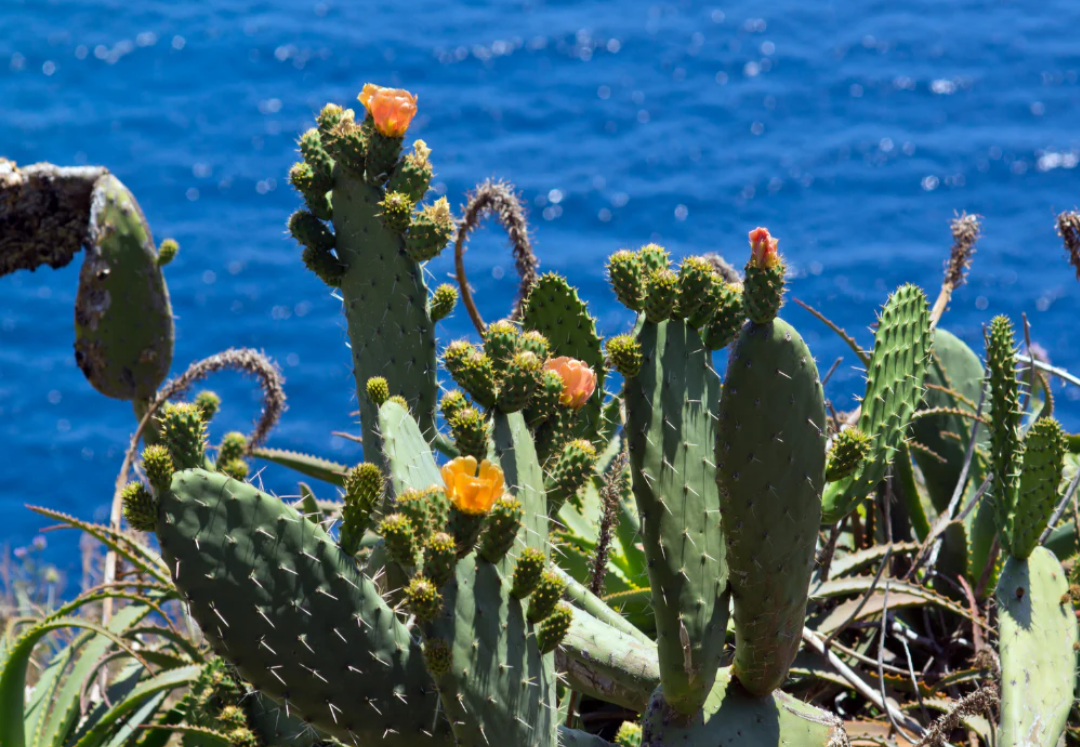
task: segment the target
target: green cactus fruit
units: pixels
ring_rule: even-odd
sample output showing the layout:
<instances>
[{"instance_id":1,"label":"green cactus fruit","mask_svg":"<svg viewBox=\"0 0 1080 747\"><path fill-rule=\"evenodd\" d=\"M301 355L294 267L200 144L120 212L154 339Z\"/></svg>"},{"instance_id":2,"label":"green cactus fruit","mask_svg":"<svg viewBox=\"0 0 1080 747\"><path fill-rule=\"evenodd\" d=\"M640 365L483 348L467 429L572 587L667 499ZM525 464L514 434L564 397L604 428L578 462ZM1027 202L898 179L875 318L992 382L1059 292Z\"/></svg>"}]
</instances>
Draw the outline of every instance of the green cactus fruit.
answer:
<instances>
[{"instance_id":1,"label":"green cactus fruit","mask_svg":"<svg viewBox=\"0 0 1080 747\"><path fill-rule=\"evenodd\" d=\"M227 475L238 481L242 481L246 479L249 473L250 469L248 462L242 459L236 459L226 462L218 463L216 466L217 471Z\"/></svg>"},{"instance_id":2,"label":"green cactus fruit","mask_svg":"<svg viewBox=\"0 0 1080 747\"><path fill-rule=\"evenodd\" d=\"M145 447L142 453L143 468L149 483L156 495L160 495L169 489L175 469L168 451L163 445L156 444Z\"/></svg>"},{"instance_id":3,"label":"green cactus fruit","mask_svg":"<svg viewBox=\"0 0 1080 747\"><path fill-rule=\"evenodd\" d=\"M624 721L620 726L615 736L615 743L616 747L642 747L642 728L638 723Z\"/></svg>"},{"instance_id":4,"label":"green cactus fruit","mask_svg":"<svg viewBox=\"0 0 1080 747\"><path fill-rule=\"evenodd\" d=\"M771 237L768 230L763 227L750 232L751 257L746 266L743 293L743 298L747 316L753 323L762 324L770 322L777 314L783 302L784 280L786 269L784 261L777 252L777 240Z\"/></svg>"},{"instance_id":5,"label":"green cactus fruit","mask_svg":"<svg viewBox=\"0 0 1080 747\"><path fill-rule=\"evenodd\" d=\"M736 338L746 319L742 288L739 284L727 284L720 280L713 295L712 315L701 331L703 342L709 350L718 350L728 345Z\"/></svg>"},{"instance_id":6,"label":"green cactus fruit","mask_svg":"<svg viewBox=\"0 0 1080 747\"><path fill-rule=\"evenodd\" d=\"M384 479L378 466L370 463L361 463L349 471L344 478L344 505L342 512L341 549L352 556L357 550L365 532L369 527L373 513L382 501L384 490Z\"/></svg>"},{"instance_id":7,"label":"green cactus fruit","mask_svg":"<svg viewBox=\"0 0 1080 747\"><path fill-rule=\"evenodd\" d=\"M913 285L902 286L890 296L881 314L867 371L866 393L862 400L857 428L872 438L871 454L848 477L827 484L823 499L822 523L827 525L836 523L852 510L860 500L870 494L884 477L887 469L906 437L912 415L922 399L924 381L931 358L932 345L928 303L922 290Z\"/></svg>"},{"instance_id":8,"label":"green cactus fruit","mask_svg":"<svg viewBox=\"0 0 1080 747\"><path fill-rule=\"evenodd\" d=\"M514 354L507 367L498 391L498 407L504 412L518 412L527 406L533 394L540 387L542 375L542 360L533 352L526 351Z\"/></svg>"},{"instance_id":9,"label":"green cactus fruit","mask_svg":"<svg viewBox=\"0 0 1080 747\"><path fill-rule=\"evenodd\" d=\"M563 380L557 372L550 370L544 370L541 375L540 384L530 400L526 415L529 425L534 428L554 417L559 409L559 401L564 388Z\"/></svg>"},{"instance_id":10,"label":"green cactus fruit","mask_svg":"<svg viewBox=\"0 0 1080 747\"><path fill-rule=\"evenodd\" d=\"M414 204L406 194L391 191L387 191L383 199L379 204L382 209L380 216L384 225L388 230L398 233L404 233L409 227L411 221Z\"/></svg>"},{"instance_id":11,"label":"green cactus fruit","mask_svg":"<svg viewBox=\"0 0 1080 747\"><path fill-rule=\"evenodd\" d=\"M468 401L460 390L451 390L444 395L440 401L440 410L444 419L448 422L452 420L455 415L463 409L469 406Z\"/></svg>"},{"instance_id":12,"label":"green cactus fruit","mask_svg":"<svg viewBox=\"0 0 1080 747\"><path fill-rule=\"evenodd\" d=\"M446 584L453 576L457 560L456 551L456 544L453 536L445 532L437 532L429 537L424 548L424 560L423 571L425 576L438 588Z\"/></svg>"},{"instance_id":13,"label":"green cactus fruit","mask_svg":"<svg viewBox=\"0 0 1080 747\"><path fill-rule=\"evenodd\" d=\"M843 430L834 437L828 455L828 462L826 470L826 480L835 481L842 479L852 473L869 454L871 450L871 438L855 427L850 427Z\"/></svg>"},{"instance_id":14,"label":"green cactus fruit","mask_svg":"<svg viewBox=\"0 0 1080 747\"><path fill-rule=\"evenodd\" d=\"M479 461L487 457L490 432L490 427L485 417L474 408L466 406L456 412L449 422L454 443L461 455L474 457Z\"/></svg>"},{"instance_id":15,"label":"green cactus fruit","mask_svg":"<svg viewBox=\"0 0 1080 747\"><path fill-rule=\"evenodd\" d=\"M453 650L444 640L436 638L427 638L424 642L423 653L425 665L432 678L437 681L450 672L453 661Z\"/></svg>"},{"instance_id":16,"label":"green cactus fruit","mask_svg":"<svg viewBox=\"0 0 1080 747\"><path fill-rule=\"evenodd\" d=\"M643 361L641 347L633 335L626 334L607 339L605 347L608 361L615 370L626 378L633 378L640 372Z\"/></svg>"},{"instance_id":17,"label":"green cactus fruit","mask_svg":"<svg viewBox=\"0 0 1080 747\"><path fill-rule=\"evenodd\" d=\"M705 258L692 256L685 258L680 266L678 278L678 298L676 306L678 317L688 319L697 319L703 308L707 307L714 287L722 282L709 261Z\"/></svg>"},{"instance_id":18,"label":"green cactus fruit","mask_svg":"<svg viewBox=\"0 0 1080 747\"><path fill-rule=\"evenodd\" d=\"M555 650L563 640L569 630L573 617L573 611L567 603L560 602L549 616L542 621L537 632L537 641L541 653L549 653Z\"/></svg>"},{"instance_id":19,"label":"green cactus fruit","mask_svg":"<svg viewBox=\"0 0 1080 747\"><path fill-rule=\"evenodd\" d=\"M318 129L312 127L301 136L298 143L300 152L305 164L310 168L314 180L327 187L330 181L333 167L333 162L330 155L324 147L322 135Z\"/></svg>"},{"instance_id":20,"label":"green cactus fruit","mask_svg":"<svg viewBox=\"0 0 1080 747\"><path fill-rule=\"evenodd\" d=\"M553 613L565 590L567 583L563 577L553 570L544 570L540 575L538 582L529 597L529 603L527 618L529 622L538 623Z\"/></svg>"},{"instance_id":21,"label":"green cactus fruit","mask_svg":"<svg viewBox=\"0 0 1080 747\"><path fill-rule=\"evenodd\" d=\"M241 458L246 454L248 444L246 436L240 432L235 431L225 434L218 449L217 461L223 463L228 463Z\"/></svg>"},{"instance_id":22,"label":"green cactus fruit","mask_svg":"<svg viewBox=\"0 0 1080 747\"><path fill-rule=\"evenodd\" d=\"M121 492L121 497L124 516L130 526L137 531L150 532L155 531L157 525L158 507L155 498L141 482L129 482Z\"/></svg>"},{"instance_id":23,"label":"green cactus fruit","mask_svg":"<svg viewBox=\"0 0 1080 747\"><path fill-rule=\"evenodd\" d=\"M478 354L464 362L460 375L456 380L458 384L464 388L477 403L484 407L491 407L495 405L497 399L496 378L494 367L490 358L485 354Z\"/></svg>"},{"instance_id":24,"label":"green cactus fruit","mask_svg":"<svg viewBox=\"0 0 1080 747\"><path fill-rule=\"evenodd\" d=\"M441 609L442 599L435 585L429 580L421 576L414 576L404 590L407 610L420 622L425 623L434 620L438 615Z\"/></svg>"},{"instance_id":25,"label":"green cactus fruit","mask_svg":"<svg viewBox=\"0 0 1080 747\"><path fill-rule=\"evenodd\" d=\"M440 198L432 204L423 207L418 213L414 213L405 238L405 249L411 259L416 262L425 262L438 256L450 240L456 227L446 198Z\"/></svg>"},{"instance_id":26,"label":"green cactus fruit","mask_svg":"<svg viewBox=\"0 0 1080 747\"><path fill-rule=\"evenodd\" d=\"M403 408L407 410L409 409L408 401L401 395L394 395L387 398L386 402L393 402L399 405Z\"/></svg>"},{"instance_id":27,"label":"green cactus fruit","mask_svg":"<svg viewBox=\"0 0 1080 747\"><path fill-rule=\"evenodd\" d=\"M177 255L180 248L178 243L175 239L169 238L162 241L158 248L158 252L157 263L158 267L164 267L173 261Z\"/></svg>"},{"instance_id":28,"label":"green cactus fruit","mask_svg":"<svg viewBox=\"0 0 1080 747\"><path fill-rule=\"evenodd\" d=\"M196 405L188 403L168 403L162 408L159 420L162 441L168 450L175 469L180 470L203 466L206 441L206 431L201 412Z\"/></svg>"},{"instance_id":29,"label":"green cactus fruit","mask_svg":"<svg viewBox=\"0 0 1080 747\"><path fill-rule=\"evenodd\" d=\"M335 103L327 103L320 111L316 118L319 134L324 136L334 130L346 116L350 120L354 119L355 113L351 110L347 110Z\"/></svg>"},{"instance_id":30,"label":"green cactus fruit","mask_svg":"<svg viewBox=\"0 0 1080 747\"><path fill-rule=\"evenodd\" d=\"M315 130L319 136L323 147L330 156L334 159L335 163L347 169L353 177L359 179L363 179L366 158L367 142L367 134L364 128L356 123L351 110L346 110L344 114L336 124L325 135Z\"/></svg>"},{"instance_id":31,"label":"green cactus fruit","mask_svg":"<svg viewBox=\"0 0 1080 747\"><path fill-rule=\"evenodd\" d=\"M593 473L598 457L596 450L591 443L583 439L576 439L566 444L555 459L551 470L548 497L549 514L555 516L565 501L572 500L589 479Z\"/></svg>"},{"instance_id":32,"label":"green cactus fruit","mask_svg":"<svg viewBox=\"0 0 1080 747\"><path fill-rule=\"evenodd\" d=\"M437 509L433 504L430 491L409 489L398 494L394 503L395 511L405 516L410 522L417 542L422 546L437 528Z\"/></svg>"},{"instance_id":33,"label":"green cactus fruit","mask_svg":"<svg viewBox=\"0 0 1080 747\"><path fill-rule=\"evenodd\" d=\"M523 600L533 593L539 584L545 567L546 560L543 552L535 548L525 548L518 555L514 569L510 593L515 599Z\"/></svg>"},{"instance_id":34,"label":"green cactus fruit","mask_svg":"<svg viewBox=\"0 0 1080 747\"><path fill-rule=\"evenodd\" d=\"M458 300L458 291L453 285L444 283L438 286L432 294L429 304L429 312L433 322L438 322L450 315L453 311Z\"/></svg>"},{"instance_id":35,"label":"green cactus fruit","mask_svg":"<svg viewBox=\"0 0 1080 747\"><path fill-rule=\"evenodd\" d=\"M644 310L646 319L655 324L668 320L671 316L676 302L678 286L678 276L668 268L652 271L647 277Z\"/></svg>"},{"instance_id":36,"label":"green cactus fruit","mask_svg":"<svg viewBox=\"0 0 1080 747\"><path fill-rule=\"evenodd\" d=\"M443 361L447 371L456 379L464 371L466 362L479 354L479 352L473 344L465 340L457 340L448 345L443 354Z\"/></svg>"},{"instance_id":37,"label":"green cactus fruit","mask_svg":"<svg viewBox=\"0 0 1080 747\"><path fill-rule=\"evenodd\" d=\"M654 243L650 243L642 247L638 252L642 267L643 274L646 278L654 272L662 270L670 270L670 256L666 249Z\"/></svg>"},{"instance_id":38,"label":"green cactus fruit","mask_svg":"<svg viewBox=\"0 0 1080 747\"><path fill-rule=\"evenodd\" d=\"M148 400L153 397L167 375L172 362L174 337L173 316L167 289L150 229L136 200L122 183L110 174L96 180L92 192L89 225L75 306L75 355L77 365L95 389L106 396L127 400Z\"/></svg>"},{"instance_id":39,"label":"green cactus fruit","mask_svg":"<svg viewBox=\"0 0 1080 747\"><path fill-rule=\"evenodd\" d=\"M377 407L381 407L382 404L390 398L388 381L383 377L377 376L368 379L365 386L366 394L369 400Z\"/></svg>"},{"instance_id":40,"label":"green cactus fruit","mask_svg":"<svg viewBox=\"0 0 1080 747\"><path fill-rule=\"evenodd\" d=\"M1039 547L1026 559L1007 557L997 584L996 597L998 612L1001 689L1000 722L996 743L1002 747L1055 746L1064 731L1073 700L1076 661L1077 622L1071 605L1061 605L1061 598L1069 592L1066 575L1056 557L1048 549Z\"/></svg>"},{"instance_id":41,"label":"green cactus fruit","mask_svg":"<svg viewBox=\"0 0 1080 747\"><path fill-rule=\"evenodd\" d=\"M340 287L346 268L333 251L336 240L329 228L310 211L300 210L291 215L288 226L290 233L304 248L302 260L307 268L328 285L332 287Z\"/></svg>"},{"instance_id":42,"label":"green cactus fruit","mask_svg":"<svg viewBox=\"0 0 1080 747\"><path fill-rule=\"evenodd\" d=\"M1066 436L1059 423L1051 418L1043 418L1036 421L1029 429L1024 440L1022 468L1016 502L1005 539L1011 544L1011 554L1021 560L1027 558L1038 544L1039 537L1045 529L1058 501L1058 490L1062 476L1064 455L1067 447Z\"/></svg>"},{"instance_id":43,"label":"green cactus fruit","mask_svg":"<svg viewBox=\"0 0 1080 747\"><path fill-rule=\"evenodd\" d=\"M221 398L214 391L204 390L198 393L193 402L199 408L204 423L209 424L220 409L221 403Z\"/></svg>"},{"instance_id":44,"label":"green cactus fruit","mask_svg":"<svg viewBox=\"0 0 1080 747\"><path fill-rule=\"evenodd\" d=\"M640 311L644 308L645 292L643 265L639 254L625 249L616 252L610 257L607 266L610 282L618 300L629 309L635 311Z\"/></svg>"},{"instance_id":45,"label":"green cactus fruit","mask_svg":"<svg viewBox=\"0 0 1080 747\"><path fill-rule=\"evenodd\" d=\"M332 216L332 206L327 192L333 184L327 176L319 176L308 163L298 162L291 167L288 177L290 184L303 198L310 211L320 220L330 220Z\"/></svg>"},{"instance_id":46,"label":"green cactus fruit","mask_svg":"<svg viewBox=\"0 0 1080 747\"><path fill-rule=\"evenodd\" d=\"M417 139L413 145L413 151L409 153L400 161L392 174L387 186L388 191L393 191L406 194L414 204L420 203L427 192L433 173L429 160L431 151L423 140Z\"/></svg>"},{"instance_id":47,"label":"green cactus fruit","mask_svg":"<svg viewBox=\"0 0 1080 747\"><path fill-rule=\"evenodd\" d=\"M448 531L454 538L457 551L457 559L463 558L475 549L477 541L483 528L486 517L486 513L473 513L459 510L456 506L451 506L449 514Z\"/></svg>"},{"instance_id":48,"label":"green cactus fruit","mask_svg":"<svg viewBox=\"0 0 1080 747\"><path fill-rule=\"evenodd\" d=\"M486 523L480 538L478 553L483 559L491 563L499 563L513 546L517 535L523 523L523 509L520 502L507 494L496 501L489 512Z\"/></svg>"},{"instance_id":49,"label":"green cactus fruit","mask_svg":"<svg viewBox=\"0 0 1080 747\"><path fill-rule=\"evenodd\" d=\"M417 533L411 521L404 515L400 513L394 513L385 517L378 525L377 533L384 538L386 549L390 557L403 568L410 568L416 565L420 549L420 545L417 539Z\"/></svg>"},{"instance_id":50,"label":"green cactus fruit","mask_svg":"<svg viewBox=\"0 0 1080 747\"><path fill-rule=\"evenodd\" d=\"M550 353L550 343L545 335L535 330L531 330L520 333L517 339L517 352L532 352L542 362L546 361Z\"/></svg>"},{"instance_id":51,"label":"green cactus fruit","mask_svg":"<svg viewBox=\"0 0 1080 747\"><path fill-rule=\"evenodd\" d=\"M520 333L518 326L507 320L499 320L488 325L483 334L483 349L490 359L497 376L502 376L517 348L517 343Z\"/></svg>"},{"instance_id":52,"label":"green cactus fruit","mask_svg":"<svg viewBox=\"0 0 1080 747\"><path fill-rule=\"evenodd\" d=\"M380 186L388 180L398 161L402 151L403 137L397 137L384 135L375 128L373 119L369 113L362 125L367 141L367 156L365 166L365 176L368 183L375 186Z\"/></svg>"},{"instance_id":53,"label":"green cactus fruit","mask_svg":"<svg viewBox=\"0 0 1080 747\"><path fill-rule=\"evenodd\" d=\"M1019 429L1022 415L1019 402L1019 391L1016 373L1015 339L1011 321L1006 316L996 316L985 333L986 357L986 367L990 378L991 412L990 423L992 484L991 497L997 508L998 526L1003 532L1007 526L1014 504L1017 485L1020 454Z\"/></svg>"}]
</instances>

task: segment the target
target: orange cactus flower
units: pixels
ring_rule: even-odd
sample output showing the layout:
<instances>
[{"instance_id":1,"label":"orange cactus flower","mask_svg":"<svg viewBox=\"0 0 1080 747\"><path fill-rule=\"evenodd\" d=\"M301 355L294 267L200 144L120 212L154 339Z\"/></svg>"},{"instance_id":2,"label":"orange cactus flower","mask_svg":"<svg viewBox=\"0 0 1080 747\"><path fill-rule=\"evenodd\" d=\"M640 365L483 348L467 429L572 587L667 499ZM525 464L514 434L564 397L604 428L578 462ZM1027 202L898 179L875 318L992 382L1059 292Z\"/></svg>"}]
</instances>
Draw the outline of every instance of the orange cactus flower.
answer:
<instances>
[{"instance_id":1,"label":"orange cactus flower","mask_svg":"<svg viewBox=\"0 0 1080 747\"><path fill-rule=\"evenodd\" d=\"M759 227L749 233L749 238L752 250L752 264L759 269L766 269L774 267L779 263L779 256L777 252L778 239L772 238L767 228Z\"/></svg>"},{"instance_id":2,"label":"orange cactus flower","mask_svg":"<svg viewBox=\"0 0 1080 747\"><path fill-rule=\"evenodd\" d=\"M504 477L502 469L485 459L479 465L478 471L476 457L457 457L442 467L441 472L446 488L446 495L456 508L464 513L476 515L486 514L504 492Z\"/></svg>"},{"instance_id":3,"label":"orange cactus flower","mask_svg":"<svg viewBox=\"0 0 1080 747\"><path fill-rule=\"evenodd\" d=\"M417 110L417 96L403 89L385 88L369 83L364 86L358 98L372 116L377 130L383 135L389 137L403 137Z\"/></svg>"},{"instance_id":4,"label":"orange cactus flower","mask_svg":"<svg viewBox=\"0 0 1080 747\"><path fill-rule=\"evenodd\" d=\"M594 392L596 387L596 376L592 369L582 361L568 357L562 356L548 361L545 365L545 370L555 371L562 378L564 386L563 392L560 396L560 403L575 410L581 408Z\"/></svg>"}]
</instances>

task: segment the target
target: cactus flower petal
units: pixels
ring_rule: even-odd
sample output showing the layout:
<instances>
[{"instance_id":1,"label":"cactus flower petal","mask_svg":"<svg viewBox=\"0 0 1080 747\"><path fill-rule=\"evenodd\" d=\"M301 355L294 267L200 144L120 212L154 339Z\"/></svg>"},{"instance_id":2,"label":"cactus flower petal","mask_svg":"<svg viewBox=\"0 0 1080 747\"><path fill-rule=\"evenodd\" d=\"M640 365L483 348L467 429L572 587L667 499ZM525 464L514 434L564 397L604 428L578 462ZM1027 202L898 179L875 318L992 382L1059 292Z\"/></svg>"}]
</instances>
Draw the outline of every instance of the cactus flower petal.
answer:
<instances>
[{"instance_id":1,"label":"cactus flower petal","mask_svg":"<svg viewBox=\"0 0 1080 747\"><path fill-rule=\"evenodd\" d=\"M372 116L377 131L387 137L403 137L417 110L417 96L403 89L384 88L368 82L364 87L358 98Z\"/></svg>"},{"instance_id":2,"label":"cactus flower petal","mask_svg":"<svg viewBox=\"0 0 1080 747\"><path fill-rule=\"evenodd\" d=\"M545 365L545 370L555 371L563 380L563 392L560 396L560 403L575 410L581 408L594 393L596 386L596 376L594 371L582 361L563 356L548 361Z\"/></svg>"},{"instance_id":3,"label":"cactus flower petal","mask_svg":"<svg viewBox=\"0 0 1080 747\"><path fill-rule=\"evenodd\" d=\"M485 514L504 492L504 476L501 468L486 460L480 461L478 470L476 457L468 456L455 459L443 466L441 472L446 488L446 495L459 511L469 514Z\"/></svg>"},{"instance_id":4,"label":"cactus flower petal","mask_svg":"<svg viewBox=\"0 0 1080 747\"><path fill-rule=\"evenodd\" d=\"M752 261L755 266L761 269L771 268L777 265L779 261L777 251L778 239L772 238L767 228L759 227L749 233L749 238L752 250Z\"/></svg>"}]
</instances>

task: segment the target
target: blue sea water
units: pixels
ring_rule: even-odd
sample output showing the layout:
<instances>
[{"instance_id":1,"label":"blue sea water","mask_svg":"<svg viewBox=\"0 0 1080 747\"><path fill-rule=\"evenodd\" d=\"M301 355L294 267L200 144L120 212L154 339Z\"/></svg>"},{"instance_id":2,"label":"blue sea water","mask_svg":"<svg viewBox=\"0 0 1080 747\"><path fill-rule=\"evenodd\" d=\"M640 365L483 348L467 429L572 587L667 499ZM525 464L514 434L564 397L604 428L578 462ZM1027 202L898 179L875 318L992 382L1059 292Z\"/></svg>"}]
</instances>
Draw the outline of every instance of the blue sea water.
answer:
<instances>
[{"instance_id":1,"label":"blue sea water","mask_svg":"<svg viewBox=\"0 0 1080 747\"><path fill-rule=\"evenodd\" d=\"M410 131L434 148L435 191L459 207L471 186L488 176L512 180L527 202L543 269L564 273L581 288L604 334L623 332L631 320L605 285L603 259L613 250L658 240L678 256L717 250L742 265L748 229L768 225L791 263L791 293L822 309L867 345L875 311L899 283L918 282L935 298L951 242L948 223L957 210L983 214L985 230L971 274L942 323L980 350L981 325L994 314L1029 315L1035 339L1058 365L1080 370L1078 288L1054 229L1054 214L1077 203L1080 46L1074 41L1080 6L1073 2L728 2L332 2L7 0L0 8L0 154L19 163L105 164L135 192L158 238L177 237L183 249L167 273L178 328L175 368L232 345L261 348L281 363L291 406L270 442L348 462L359 459L358 446L330 432L353 430L355 398L339 301L303 265L283 225L299 201L285 182L298 137L327 100L350 104L366 80L417 91L421 110ZM133 420L128 405L98 396L74 366L72 317L79 259L66 269L0 278L0 539L25 545L47 521L25 510L24 503L46 504L85 518L103 519ZM517 285L503 235L488 229L474 239L467 262L482 312L490 320L507 312ZM794 305L784 313L806 336L822 368L845 356L827 391L839 408L850 407L863 382L845 345ZM247 427L257 407L252 385L228 374L210 384L226 399L214 432ZM1058 395L1058 414L1071 430L1080 429L1080 391L1065 388ZM442 342L473 331L461 309L439 329ZM74 536L53 536L60 567L75 569ZM261 479L281 494L296 493L295 481L281 470L267 469ZM439 282L453 270L449 252L428 267Z\"/></svg>"}]
</instances>

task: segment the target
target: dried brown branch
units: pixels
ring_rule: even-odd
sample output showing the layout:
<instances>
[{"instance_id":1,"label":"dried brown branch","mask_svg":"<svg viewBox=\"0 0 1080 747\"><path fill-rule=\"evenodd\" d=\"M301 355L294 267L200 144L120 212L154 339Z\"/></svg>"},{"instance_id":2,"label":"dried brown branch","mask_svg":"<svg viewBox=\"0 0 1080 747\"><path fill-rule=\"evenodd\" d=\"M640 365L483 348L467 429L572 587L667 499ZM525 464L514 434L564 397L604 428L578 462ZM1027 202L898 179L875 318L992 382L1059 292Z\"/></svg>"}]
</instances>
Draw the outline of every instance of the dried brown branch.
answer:
<instances>
[{"instance_id":1,"label":"dried brown branch","mask_svg":"<svg viewBox=\"0 0 1080 747\"><path fill-rule=\"evenodd\" d=\"M958 728L965 717L983 714L999 704L999 689L996 682L991 682L962 698L950 712L945 714L931 724L918 742L914 747L941 747L949 744L949 739L951 732Z\"/></svg>"},{"instance_id":2,"label":"dried brown branch","mask_svg":"<svg viewBox=\"0 0 1080 747\"><path fill-rule=\"evenodd\" d=\"M978 240L981 235L981 224L978 215L964 213L954 218L951 224L953 243L949 258L945 264L945 273L941 290L930 315L932 325L936 325L947 307L954 290L964 284Z\"/></svg>"},{"instance_id":3,"label":"dried brown branch","mask_svg":"<svg viewBox=\"0 0 1080 747\"><path fill-rule=\"evenodd\" d=\"M618 523L618 506L622 497L628 456L624 450L614 458L604 479L604 485L600 492L603 507L596 550L593 556L589 588L594 595L603 596L607 566L612 537Z\"/></svg>"}]
</instances>

